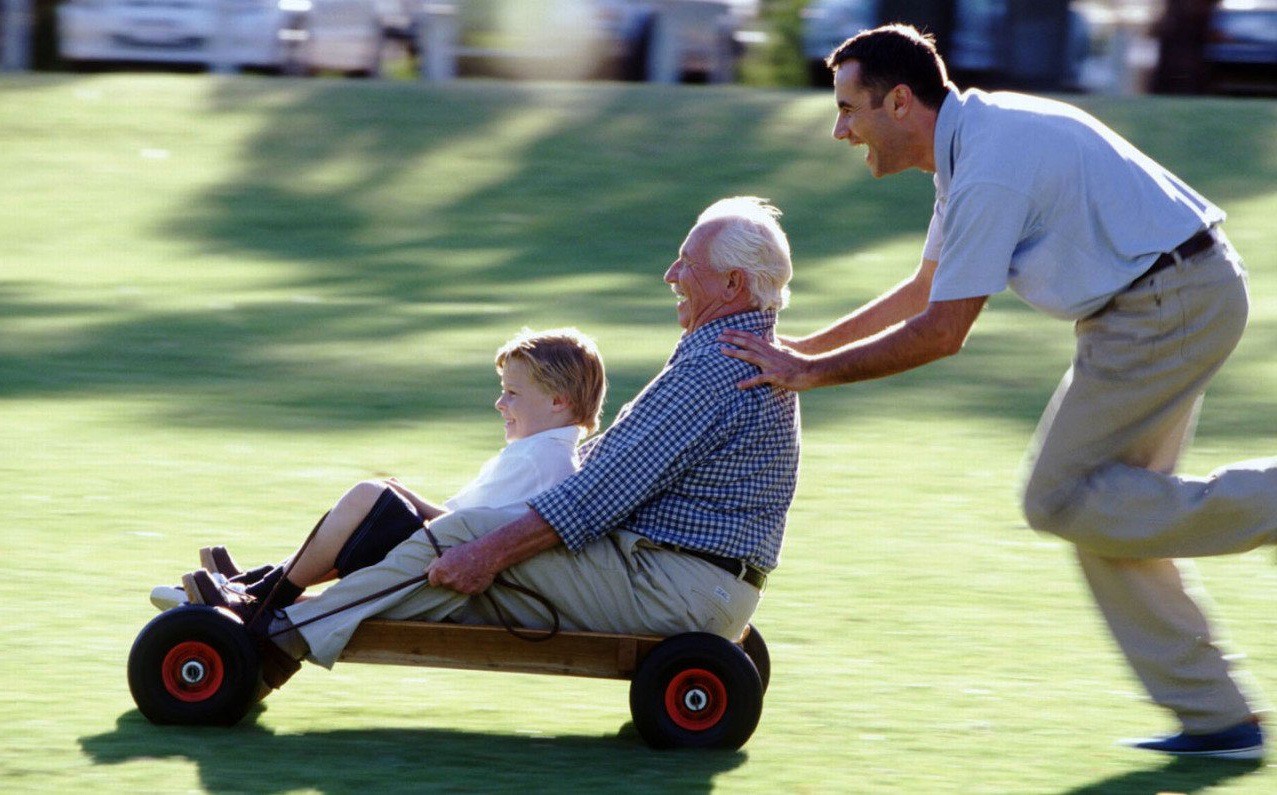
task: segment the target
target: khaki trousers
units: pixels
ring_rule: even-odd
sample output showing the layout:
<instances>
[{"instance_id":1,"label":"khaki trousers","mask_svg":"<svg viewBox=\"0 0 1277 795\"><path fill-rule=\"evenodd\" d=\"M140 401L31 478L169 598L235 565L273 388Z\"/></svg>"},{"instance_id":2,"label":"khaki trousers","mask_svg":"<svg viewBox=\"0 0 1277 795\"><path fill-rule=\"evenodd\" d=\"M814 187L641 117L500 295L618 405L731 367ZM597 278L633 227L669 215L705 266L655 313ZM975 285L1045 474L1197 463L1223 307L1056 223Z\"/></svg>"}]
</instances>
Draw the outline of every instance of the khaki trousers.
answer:
<instances>
[{"instance_id":1,"label":"khaki trousers","mask_svg":"<svg viewBox=\"0 0 1277 795\"><path fill-rule=\"evenodd\" d=\"M661 635L666 636L688 631L704 631L730 638L740 636L758 604L761 592L727 572L697 558L656 547L637 534L617 530L574 554L561 545L503 571L503 577L547 597L559 611L562 629ZM419 583L299 628L311 651L310 660L331 668L360 622L371 617L449 621L471 624L500 624L500 620L487 599ZM421 574L437 556L424 531L419 531L393 549L381 563L351 573L318 596L286 609L289 618L297 624ZM517 517L519 512L473 509L446 515L431 523L430 529L442 548L473 540ZM553 621L542 604L522 593L496 584L487 592L514 623L525 628L549 628Z\"/></svg>"},{"instance_id":2,"label":"khaki trousers","mask_svg":"<svg viewBox=\"0 0 1277 795\"><path fill-rule=\"evenodd\" d=\"M1230 666L1213 637L1205 611L1207 600L1191 563L1180 558L1243 552L1277 540L1277 457L1223 467L1204 479L1171 475L1192 434L1203 391L1241 338L1249 306L1245 272L1235 251L1225 242L1138 281L1095 316L1076 323L1077 354L1045 412L1029 455L1024 507L1030 525L1074 542L1084 576L1120 648L1154 700L1175 712L1187 732L1210 732L1236 724L1260 708L1253 685Z\"/></svg>"}]
</instances>

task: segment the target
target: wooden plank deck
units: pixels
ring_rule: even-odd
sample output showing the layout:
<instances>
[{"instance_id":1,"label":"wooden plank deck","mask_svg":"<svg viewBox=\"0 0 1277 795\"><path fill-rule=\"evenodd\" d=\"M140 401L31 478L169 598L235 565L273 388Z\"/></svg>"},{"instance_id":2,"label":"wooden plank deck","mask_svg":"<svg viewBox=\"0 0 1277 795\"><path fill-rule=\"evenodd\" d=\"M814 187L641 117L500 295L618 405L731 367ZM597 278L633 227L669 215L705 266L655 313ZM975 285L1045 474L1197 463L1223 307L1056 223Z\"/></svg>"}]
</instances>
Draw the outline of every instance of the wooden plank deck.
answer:
<instances>
[{"instance_id":1,"label":"wooden plank deck","mask_svg":"<svg viewBox=\"0 0 1277 795\"><path fill-rule=\"evenodd\" d=\"M659 637L587 632L561 632L547 641L533 642L516 637L502 627L396 620L372 619L360 624L340 657L341 661L579 676L620 679L630 679L643 658L663 639Z\"/></svg>"}]
</instances>

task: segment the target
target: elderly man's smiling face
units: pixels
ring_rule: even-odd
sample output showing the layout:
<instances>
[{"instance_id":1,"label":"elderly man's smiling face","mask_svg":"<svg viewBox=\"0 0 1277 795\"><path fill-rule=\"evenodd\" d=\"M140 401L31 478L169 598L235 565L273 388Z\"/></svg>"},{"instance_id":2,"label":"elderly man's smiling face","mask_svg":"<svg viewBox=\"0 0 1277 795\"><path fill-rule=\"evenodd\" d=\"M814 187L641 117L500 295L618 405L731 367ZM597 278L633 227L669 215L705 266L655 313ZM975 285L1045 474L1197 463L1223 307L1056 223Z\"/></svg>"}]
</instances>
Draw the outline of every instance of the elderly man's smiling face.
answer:
<instances>
[{"instance_id":1,"label":"elderly man's smiling face","mask_svg":"<svg viewBox=\"0 0 1277 795\"><path fill-rule=\"evenodd\" d=\"M739 311L739 282L742 275L735 271L719 272L710 264L709 246L721 225L714 221L692 229L680 248L679 256L667 270L663 279L680 299L677 308L679 325L689 332L716 318Z\"/></svg>"}]
</instances>

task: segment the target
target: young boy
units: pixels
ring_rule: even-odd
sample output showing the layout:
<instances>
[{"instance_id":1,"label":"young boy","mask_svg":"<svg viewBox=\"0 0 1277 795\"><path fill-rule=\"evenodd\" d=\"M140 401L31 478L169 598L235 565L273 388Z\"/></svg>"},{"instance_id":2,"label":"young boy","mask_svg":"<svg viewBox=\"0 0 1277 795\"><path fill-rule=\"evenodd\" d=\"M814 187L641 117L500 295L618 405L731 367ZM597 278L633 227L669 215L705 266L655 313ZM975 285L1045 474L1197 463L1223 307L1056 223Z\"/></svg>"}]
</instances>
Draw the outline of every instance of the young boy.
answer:
<instances>
[{"instance_id":1,"label":"young boy","mask_svg":"<svg viewBox=\"0 0 1277 795\"><path fill-rule=\"evenodd\" d=\"M223 547L201 549L202 569L183 576L183 596L190 602L228 606L247 617L261 610L291 605L307 587L375 563L424 524L450 511L474 507L521 508L526 500L564 479L580 467L576 448L581 436L596 430L607 385L603 361L593 341L572 327L540 332L525 329L496 352L495 363L503 388L495 406L505 422L506 447L482 466L476 478L438 507L395 480L361 482L350 489L321 521L309 540L285 562L241 574ZM162 586L152 591L152 602L163 609L180 602L181 596L162 593L173 589ZM215 573L247 587L223 587Z\"/></svg>"}]
</instances>

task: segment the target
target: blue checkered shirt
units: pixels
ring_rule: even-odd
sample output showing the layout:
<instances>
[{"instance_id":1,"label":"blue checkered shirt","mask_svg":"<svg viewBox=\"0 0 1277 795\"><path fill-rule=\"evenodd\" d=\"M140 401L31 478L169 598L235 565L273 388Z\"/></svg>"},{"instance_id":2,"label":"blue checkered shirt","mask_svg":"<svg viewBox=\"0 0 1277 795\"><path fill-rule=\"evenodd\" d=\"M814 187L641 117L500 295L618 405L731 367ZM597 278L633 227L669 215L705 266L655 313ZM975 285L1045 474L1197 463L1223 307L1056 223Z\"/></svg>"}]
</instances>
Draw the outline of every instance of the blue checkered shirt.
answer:
<instances>
[{"instance_id":1,"label":"blue checkered shirt","mask_svg":"<svg viewBox=\"0 0 1277 795\"><path fill-rule=\"evenodd\" d=\"M629 530L658 542L744 560L768 572L777 565L787 512L795 492L799 449L798 401L794 393L765 386L740 391L735 384L757 373L753 365L724 355L716 338L725 328L742 329L773 339L775 312L751 311L714 320L684 336L663 370L624 408L605 432L586 445L581 470L528 502L556 530L568 548L575 551L617 529Z\"/></svg>"}]
</instances>

